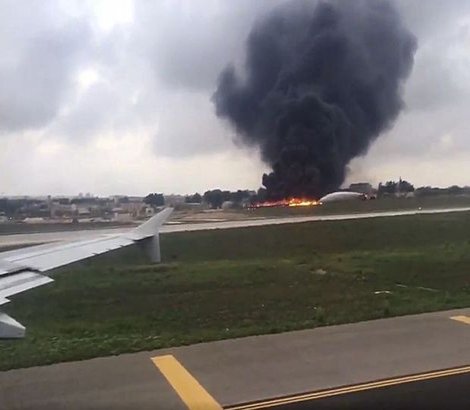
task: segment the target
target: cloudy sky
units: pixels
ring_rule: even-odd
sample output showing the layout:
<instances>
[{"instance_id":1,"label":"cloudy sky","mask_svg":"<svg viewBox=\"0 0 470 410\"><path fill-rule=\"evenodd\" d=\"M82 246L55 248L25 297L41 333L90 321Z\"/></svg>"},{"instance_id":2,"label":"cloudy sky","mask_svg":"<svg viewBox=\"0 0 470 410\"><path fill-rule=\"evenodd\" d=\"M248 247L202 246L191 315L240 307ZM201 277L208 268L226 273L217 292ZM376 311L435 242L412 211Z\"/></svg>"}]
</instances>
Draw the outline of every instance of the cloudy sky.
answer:
<instances>
[{"instance_id":1,"label":"cloudy sky","mask_svg":"<svg viewBox=\"0 0 470 410\"><path fill-rule=\"evenodd\" d=\"M0 0L0 194L75 194L82 191L100 194L145 194L149 192L188 193L218 187L230 189L259 187L262 172L267 171L256 151L236 144L230 127L215 116L211 100L220 71L230 62L243 63L244 43L253 23L283 0L88 0ZM397 5L405 21L418 40L414 69L404 89L406 107L393 128L379 138L365 157L353 160L347 182L361 180L376 182L401 176L418 185L470 184L470 30L470 0L397 0Z\"/></svg>"}]
</instances>

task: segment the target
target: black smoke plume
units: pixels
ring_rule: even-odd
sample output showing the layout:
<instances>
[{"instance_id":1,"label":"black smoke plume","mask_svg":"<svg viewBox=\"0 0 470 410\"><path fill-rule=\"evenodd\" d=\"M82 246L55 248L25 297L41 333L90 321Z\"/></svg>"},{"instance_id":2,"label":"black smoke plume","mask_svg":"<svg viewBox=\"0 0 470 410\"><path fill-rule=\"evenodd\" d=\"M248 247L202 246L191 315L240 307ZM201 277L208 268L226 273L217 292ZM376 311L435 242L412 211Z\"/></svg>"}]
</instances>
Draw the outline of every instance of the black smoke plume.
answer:
<instances>
[{"instance_id":1,"label":"black smoke plume","mask_svg":"<svg viewBox=\"0 0 470 410\"><path fill-rule=\"evenodd\" d=\"M402 83L410 73L416 48L416 39L404 26L397 11L390 2L379 0L339 0L304 3L293 2L283 6L255 24L247 40L245 70L240 77L232 66L227 67L220 76L218 87L213 97L218 116L229 119L243 143L260 147L262 159L272 167L272 173L264 174L262 181L271 199L301 196L317 198L338 188L344 180L347 165L351 159L366 152L369 145L386 129L392 125L403 105L401 94Z\"/></svg>"}]
</instances>

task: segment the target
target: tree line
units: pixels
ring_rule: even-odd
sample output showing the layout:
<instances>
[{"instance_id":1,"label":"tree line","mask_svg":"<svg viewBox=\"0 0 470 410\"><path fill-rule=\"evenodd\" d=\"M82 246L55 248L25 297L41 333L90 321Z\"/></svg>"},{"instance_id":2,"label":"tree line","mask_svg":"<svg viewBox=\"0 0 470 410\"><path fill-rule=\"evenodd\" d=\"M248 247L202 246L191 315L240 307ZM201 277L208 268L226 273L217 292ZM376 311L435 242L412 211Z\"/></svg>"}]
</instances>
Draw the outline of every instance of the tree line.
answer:
<instances>
[{"instance_id":1,"label":"tree line","mask_svg":"<svg viewBox=\"0 0 470 410\"><path fill-rule=\"evenodd\" d=\"M385 195L390 194L388 195L404 194L416 191L413 185L407 181L400 178L398 182L396 181L388 181L385 183L379 183L377 192L379 196Z\"/></svg>"},{"instance_id":2,"label":"tree line","mask_svg":"<svg viewBox=\"0 0 470 410\"><path fill-rule=\"evenodd\" d=\"M204 193L202 197L202 201L206 203L213 209L221 208L224 202L231 202L233 207L241 206L248 203L253 200L254 195L253 191L245 190L230 191L226 190L215 189L213 190L209 190Z\"/></svg>"}]
</instances>

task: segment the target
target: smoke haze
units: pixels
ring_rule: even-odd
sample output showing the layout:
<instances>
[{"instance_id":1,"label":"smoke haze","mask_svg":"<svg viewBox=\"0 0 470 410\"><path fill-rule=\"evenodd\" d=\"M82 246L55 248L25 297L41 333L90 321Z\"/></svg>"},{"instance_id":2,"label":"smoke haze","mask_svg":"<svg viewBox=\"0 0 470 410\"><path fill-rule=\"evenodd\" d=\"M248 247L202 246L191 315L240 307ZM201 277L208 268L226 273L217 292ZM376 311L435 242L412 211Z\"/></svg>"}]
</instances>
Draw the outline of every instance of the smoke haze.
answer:
<instances>
[{"instance_id":1,"label":"smoke haze","mask_svg":"<svg viewBox=\"0 0 470 410\"><path fill-rule=\"evenodd\" d=\"M370 144L385 130L391 126L402 108L401 86L411 71L417 40L404 26L398 13L390 2L373 0L339 1L312 3L293 2L278 8L254 25L247 40L244 72L238 74L231 64L220 75L218 87L213 97L218 117L229 119L242 143L260 148L263 161L271 166L273 172L263 175L262 181L271 199L301 196L317 198L338 188L345 179L346 168L350 160L366 152Z\"/></svg>"}]
</instances>

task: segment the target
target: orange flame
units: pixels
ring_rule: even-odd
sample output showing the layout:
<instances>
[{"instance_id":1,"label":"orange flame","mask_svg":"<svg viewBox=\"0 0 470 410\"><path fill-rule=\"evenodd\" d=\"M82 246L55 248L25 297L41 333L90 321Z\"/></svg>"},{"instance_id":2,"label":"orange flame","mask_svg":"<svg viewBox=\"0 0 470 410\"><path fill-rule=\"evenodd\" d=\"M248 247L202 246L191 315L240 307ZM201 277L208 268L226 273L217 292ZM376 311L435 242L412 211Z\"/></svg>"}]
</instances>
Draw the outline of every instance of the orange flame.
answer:
<instances>
[{"instance_id":1,"label":"orange flame","mask_svg":"<svg viewBox=\"0 0 470 410\"><path fill-rule=\"evenodd\" d=\"M287 198L289 199L284 199L276 201L271 201L259 202L252 205L253 208L282 207L298 207L315 206L319 204L319 201L303 198Z\"/></svg>"},{"instance_id":2,"label":"orange flame","mask_svg":"<svg viewBox=\"0 0 470 410\"><path fill-rule=\"evenodd\" d=\"M318 205L318 202L316 200L312 200L301 198L292 198L287 200L289 208L290 207L297 207L310 206L314 206Z\"/></svg>"}]
</instances>

